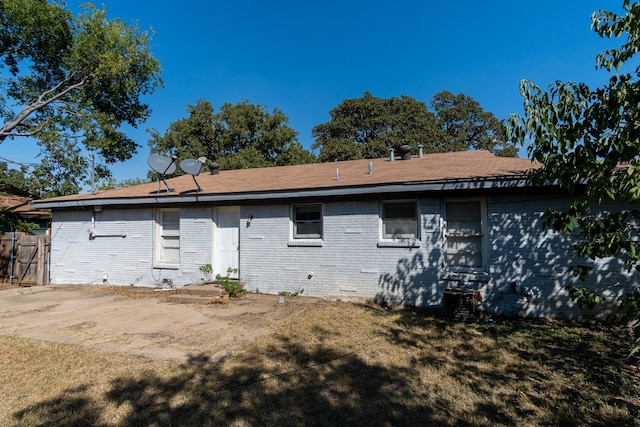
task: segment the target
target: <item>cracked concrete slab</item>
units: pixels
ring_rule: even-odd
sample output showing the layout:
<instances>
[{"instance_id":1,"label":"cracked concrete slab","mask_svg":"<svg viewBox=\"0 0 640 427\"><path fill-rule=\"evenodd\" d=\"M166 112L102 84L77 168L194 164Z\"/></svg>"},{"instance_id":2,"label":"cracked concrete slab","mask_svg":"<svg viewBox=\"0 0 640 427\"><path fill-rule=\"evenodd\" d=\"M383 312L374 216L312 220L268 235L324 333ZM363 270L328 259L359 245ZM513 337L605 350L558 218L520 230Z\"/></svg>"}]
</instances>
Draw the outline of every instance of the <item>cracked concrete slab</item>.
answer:
<instances>
[{"instance_id":1,"label":"cracked concrete slab","mask_svg":"<svg viewBox=\"0 0 640 427\"><path fill-rule=\"evenodd\" d=\"M122 352L159 358L185 361L204 358L215 360L233 351L243 344L269 331L279 322L302 311L318 300L304 297L288 298L285 304L279 304L279 296L256 294L249 294L226 305L216 304L202 305L170 303L153 297L131 299L120 295L107 293L99 286L67 285L0 290L0 334L25 337L40 340L76 344L101 350Z\"/></svg>"}]
</instances>

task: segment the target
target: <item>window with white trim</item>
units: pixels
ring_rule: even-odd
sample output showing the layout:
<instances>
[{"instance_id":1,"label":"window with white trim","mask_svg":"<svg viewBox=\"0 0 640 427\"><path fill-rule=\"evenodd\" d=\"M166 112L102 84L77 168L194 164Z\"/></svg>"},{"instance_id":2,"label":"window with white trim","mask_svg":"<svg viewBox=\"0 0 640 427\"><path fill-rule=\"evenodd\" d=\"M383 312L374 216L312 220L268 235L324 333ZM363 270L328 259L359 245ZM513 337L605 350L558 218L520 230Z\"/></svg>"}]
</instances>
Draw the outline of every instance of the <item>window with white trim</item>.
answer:
<instances>
[{"instance_id":1,"label":"window with white trim","mask_svg":"<svg viewBox=\"0 0 640 427\"><path fill-rule=\"evenodd\" d=\"M484 229L485 205L482 200L460 200L446 202L446 227L445 231L446 243L446 260L448 268L464 270L482 270L484 266Z\"/></svg>"},{"instance_id":2,"label":"window with white trim","mask_svg":"<svg viewBox=\"0 0 640 427\"><path fill-rule=\"evenodd\" d=\"M322 239L323 228L322 211L322 204L308 204L306 205L296 205L292 206L293 238L296 239Z\"/></svg>"},{"instance_id":3,"label":"window with white trim","mask_svg":"<svg viewBox=\"0 0 640 427\"><path fill-rule=\"evenodd\" d=\"M383 239L418 239L418 226L417 201L384 201L381 208L382 230L382 235Z\"/></svg>"},{"instance_id":4,"label":"window with white trim","mask_svg":"<svg viewBox=\"0 0 640 427\"><path fill-rule=\"evenodd\" d=\"M180 240L180 209L163 209L157 212L158 233L157 262L161 264L179 264Z\"/></svg>"}]
</instances>

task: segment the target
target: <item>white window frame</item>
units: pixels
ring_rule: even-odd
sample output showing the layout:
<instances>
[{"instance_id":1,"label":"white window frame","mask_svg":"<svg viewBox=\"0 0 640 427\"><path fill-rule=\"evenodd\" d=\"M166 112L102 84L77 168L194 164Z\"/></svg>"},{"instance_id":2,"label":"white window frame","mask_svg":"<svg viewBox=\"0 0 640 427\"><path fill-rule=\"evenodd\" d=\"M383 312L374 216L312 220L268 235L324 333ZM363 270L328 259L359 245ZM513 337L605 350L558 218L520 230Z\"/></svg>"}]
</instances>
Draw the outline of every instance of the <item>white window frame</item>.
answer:
<instances>
[{"instance_id":1,"label":"white window frame","mask_svg":"<svg viewBox=\"0 0 640 427\"><path fill-rule=\"evenodd\" d=\"M487 272L488 246L488 240L487 205L486 198L476 197L474 198L466 198L444 199L443 212L444 224L443 228L444 240L444 264L446 270L458 272ZM475 202L479 203L480 209L480 231L477 233L448 233L449 218L448 207L449 203L467 203L469 202ZM456 254L464 251L457 252L451 251L448 244L450 237L462 240L466 237L470 239L475 238L480 238L480 252L481 266L451 265L449 260L450 254Z\"/></svg>"},{"instance_id":2,"label":"white window frame","mask_svg":"<svg viewBox=\"0 0 640 427\"><path fill-rule=\"evenodd\" d=\"M322 241L324 232L324 222L323 205L320 203L310 203L308 204L297 204L291 205L290 211L291 213L291 239L293 242L300 241ZM311 208L313 207L317 207L319 211L320 217L319 221L317 220L298 220L297 215L297 208ZM297 233L297 223L319 223L320 229L320 233Z\"/></svg>"},{"instance_id":3,"label":"white window frame","mask_svg":"<svg viewBox=\"0 0 640 427\"><path fill-rule=\"evenodd\" d=\"M399 199L397 200L384 200L380 202L379 209L379 238L378 247L420 247L420 213L418 200L414 199ZM393 219L415 220L415 233L395 235L390 235L386 233L385 221L387 220L385 208L385 205L391 205L392 204L413 204L415 209L413 218L395 218Z\"/></svg>"},{"instance_id":4,"label":"white window frame","mask_svg":"<svg viewBox=\"0 0 640 427\"><path fill-rule=\"evenodd\" d=\"M172 208L156 209L156 253L155 262L156 266L166 266L176 268L180 262L180 213L180 209ZM178 257L176 258L166 258L164 249L165 243L165 238L177 238L171 240L177 240L177 247ZM176 230L169 229L165 226L164 217L165 213L178 213L178 229Z\"/></svg>"}]
</instances>

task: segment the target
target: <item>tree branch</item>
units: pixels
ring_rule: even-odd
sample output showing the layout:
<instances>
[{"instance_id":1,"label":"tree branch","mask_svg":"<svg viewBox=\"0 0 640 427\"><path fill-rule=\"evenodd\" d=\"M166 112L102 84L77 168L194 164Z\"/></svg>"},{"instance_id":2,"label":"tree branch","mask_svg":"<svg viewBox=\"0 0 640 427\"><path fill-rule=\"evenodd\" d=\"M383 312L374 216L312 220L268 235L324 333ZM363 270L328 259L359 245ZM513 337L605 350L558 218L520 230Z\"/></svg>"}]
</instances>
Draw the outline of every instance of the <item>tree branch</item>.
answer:
<instances>
[{"instance_id":1,"label":"tree branch","mask_svg":"<svg viewBox=\"0 0 640 427\"><path fill-rule=\"evenodd\" d=\"M44 127L44 122L31 132L13 132L13 130L26 120L34 112L62 99L66 95L76 90L82 89L89 81L94 73L89 73L76 83L65 86L68 83L77 75L74 71L52 88L44 92L32 103L28 104L18 113L14 116L13 120L6 123L0 128L0 143L10 136L32 136L42 131Z\"/></svg>"},{"instance_id":2,"label":"tree branch","mask_svg":"<svg viewBox=\"0 0 640 427\"><path fill-rule=\"evenodd\" d=\"M37 126L33 131L29 132L7 132L9 133L0 132L0 142L8 137L21 137L19 136L26 137L30 137L35 135L43 130L45 125L45 122L43 122Z\"/></svg>"}]
</instances>

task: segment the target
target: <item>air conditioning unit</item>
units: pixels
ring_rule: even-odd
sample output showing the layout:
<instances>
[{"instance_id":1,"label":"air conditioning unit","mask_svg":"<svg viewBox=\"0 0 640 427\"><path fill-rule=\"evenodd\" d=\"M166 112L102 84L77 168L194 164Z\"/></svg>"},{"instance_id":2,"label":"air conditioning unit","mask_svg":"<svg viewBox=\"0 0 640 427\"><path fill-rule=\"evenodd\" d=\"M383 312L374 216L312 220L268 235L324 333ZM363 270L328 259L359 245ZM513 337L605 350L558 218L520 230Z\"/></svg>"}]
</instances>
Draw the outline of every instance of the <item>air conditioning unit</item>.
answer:
<instances>
[{"instance_id":1,"label":"air conditioning unit","mask_svg":"<svg viewBox=\"0 0 640 427\"><path fill-rule=\"evenodd\" d=\"M474 290L459 288L449 288L444 291L443 296L443 302L445 314L445 318L457 321L471 321L476 319L478 312L477 307L482 300L480 292Z\"/></svg>"}]
</instances>

